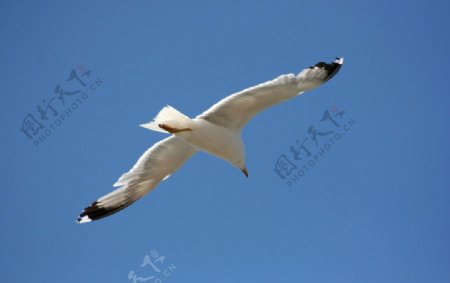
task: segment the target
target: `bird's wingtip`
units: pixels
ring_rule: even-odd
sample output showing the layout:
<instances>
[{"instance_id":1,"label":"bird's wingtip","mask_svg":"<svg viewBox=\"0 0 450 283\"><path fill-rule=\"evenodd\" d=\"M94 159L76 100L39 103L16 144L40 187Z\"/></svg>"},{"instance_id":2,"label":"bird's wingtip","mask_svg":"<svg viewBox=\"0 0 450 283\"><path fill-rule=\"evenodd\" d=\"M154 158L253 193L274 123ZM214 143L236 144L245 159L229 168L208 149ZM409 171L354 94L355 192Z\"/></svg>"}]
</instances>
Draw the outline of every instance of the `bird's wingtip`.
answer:
<instances>
[{"instance_id":1,"label":"bird's wingtip","mask_svg":"<svg viewBox=\"0 0 450 283\"><path fill-rule=\"evenodd\" d=\"M77 222L78 224L87 223L92 221L92 219L91 219L86 215L81 217L78 217Z\"/></svg>"},{"instance_id":2,"label":"bird's wingtip","mask_svg":"<svg viewBox=\"0 0 450 283\"><path fill-rule=\"evenodd\" d=\"M340 65L343 65L344 61L344 58L342 57L336 57L336 60L333 62Z\"/></svg>"}]
</instances>

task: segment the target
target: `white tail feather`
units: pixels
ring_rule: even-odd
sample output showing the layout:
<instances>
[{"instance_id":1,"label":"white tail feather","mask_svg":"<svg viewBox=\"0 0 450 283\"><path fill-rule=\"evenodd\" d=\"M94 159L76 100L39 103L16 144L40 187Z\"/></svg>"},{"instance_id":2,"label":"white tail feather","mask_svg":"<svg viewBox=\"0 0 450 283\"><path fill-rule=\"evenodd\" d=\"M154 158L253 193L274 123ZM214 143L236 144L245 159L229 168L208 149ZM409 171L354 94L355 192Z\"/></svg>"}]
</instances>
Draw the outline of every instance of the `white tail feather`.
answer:
<instances>
[{"instance_id":1,"label":"white tail feather","mask_svg":"<svg viewBox=\"0 0 450 283\"><path fill-rule=\"evenodd\" d=\"M146 124L142 124L139 126L146 128L150 130L166 133L168 132L159 127L159 124L165 124L170 126L174 128L184 128L189 127L190 122L191 122L190 118L180 112L171 106L168 105L163 108L160 111L152 121Z\"/></svg>"}]
</instances>

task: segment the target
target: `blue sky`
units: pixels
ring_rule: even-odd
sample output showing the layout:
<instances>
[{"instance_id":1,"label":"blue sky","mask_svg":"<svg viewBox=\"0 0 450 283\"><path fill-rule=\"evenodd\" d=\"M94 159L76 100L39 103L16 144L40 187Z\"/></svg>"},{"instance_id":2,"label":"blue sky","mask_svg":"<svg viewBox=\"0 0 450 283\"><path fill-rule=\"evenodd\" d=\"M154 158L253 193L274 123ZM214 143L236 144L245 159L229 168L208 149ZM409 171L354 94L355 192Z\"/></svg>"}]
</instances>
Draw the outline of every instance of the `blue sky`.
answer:
<instances>
[{"instance_id":1,"label":"blue sky","mask_svg":"<svg viewBox=\"0 0 450 283\"><path fill-rule=\"evenodd\" d=\"M448 174L450 166L448 73L450 41L447 1L193 1L76 1L0 1L0 63L0 90L4 105L0 115L3 126L1 169L3 180L0 282L173 282L448 282L450 278L450 198ZM244 132L250 179L225 162L202 153L196 155L179 171L144 198L122 212L97 222L78 226L74 221L83 207L113 189L112 185L122 173L128 171L143 152L165 135L140 128L139 124L149 121L164 105L169 104L190 116L195 116L225 96L285 73L296 72L319 61L331 61L337 56L345 56L345 64L338 75L322 87L262 113L249 123ZM307 146L316 155L337 134L342 135L315 162L312 156L297 161L289 148L309 136L306 129L311 126L332 133ZM302 174L294 184L288 185L289 175L283 180L274 170L277 159L283 155L291 162L292 174ZM27 134L21 129L28 114L43 126ZM326 110L333 115L345 111L337 120L342 127L319 121ZM64 107L54 92L57 86L66 91L81 91L64 97ZM48 120L42 120L37 107L49 104L55 109L46 108ZM348 131L343 132L343 125L351 119L355 122Z\"/></svg>"}]
</instances>

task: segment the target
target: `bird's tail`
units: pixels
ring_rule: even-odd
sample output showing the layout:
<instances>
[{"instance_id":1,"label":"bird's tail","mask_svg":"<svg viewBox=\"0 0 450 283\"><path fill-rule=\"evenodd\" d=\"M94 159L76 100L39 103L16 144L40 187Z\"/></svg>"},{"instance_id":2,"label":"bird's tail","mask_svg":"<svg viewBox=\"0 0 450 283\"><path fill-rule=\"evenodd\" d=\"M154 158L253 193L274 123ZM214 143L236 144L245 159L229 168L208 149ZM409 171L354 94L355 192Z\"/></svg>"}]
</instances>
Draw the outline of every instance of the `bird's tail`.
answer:
<instances>
[{"instance_id":1,"label":"bird's tail","mask_svg":"<svg viewBox=\"0 0 450 283\"><path fill-rule=\"evenodd\" d=\"M189 128L192 122L191 119L174 108L168 105L163 108L160 111L154 119L148 123L139 125L150 130L166 133L168 132L164 129L159 126L163 124L173 128L178 129Z\"/></svg>"}]
</instances>

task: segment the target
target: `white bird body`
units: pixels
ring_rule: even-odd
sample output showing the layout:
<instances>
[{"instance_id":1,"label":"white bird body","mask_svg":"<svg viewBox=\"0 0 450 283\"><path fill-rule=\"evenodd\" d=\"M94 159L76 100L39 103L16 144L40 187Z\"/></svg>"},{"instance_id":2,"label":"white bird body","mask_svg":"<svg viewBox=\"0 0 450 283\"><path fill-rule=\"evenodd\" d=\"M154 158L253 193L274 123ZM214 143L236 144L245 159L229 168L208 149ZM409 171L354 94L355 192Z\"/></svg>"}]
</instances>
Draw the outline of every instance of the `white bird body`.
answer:
<instances>
[{"instance_id":1,"label":"white bird body","mask_svg":"<svg viewBox=\"0 0 450 283\"><path fill-rule=\"evenodd\" d=\"M241 135L242 128L255 115L269 107L292 98L319 86L334 76L343 64L343 58L337 58L337 60L331 63L320 62L313 66L305 69L296 75L292 74L283 75L274 79L226 97L195 118L191 119L170 106L164 107L152 121L141 126L148 129L173 135L155 144L144 153L130 171L122 175L114 185L118 189L100 198L84 209L78 219L78 223L82 223L103 218L125 208L149 192L184 164L196 151L201 150L227 161L239 169L248 177L245 159L245 150Z\"/></svg>"},{"instance_id":2,"label":"white bird body","mask_svg":"<svg viewBox=\"0 0 450 283\"><path fill-rule=\"evenodd\" d=\"M197 118L191 119L170 106L166 106L157 115L152 122L140 126L155 131L168 133L163 127L174 129L178 129L179 132L172 132L172 134L182 139L192 146L198 149L225 160L242 170L245 170L245 155L244 146L241 138L240 129L232 129L212 123L205 119L201 118Z\"/></svg>"},{"instance_id":3,"label":"white bird body","mask_svg":"<svg viewBox=\"0 0 450 283\"><path fill-rule=\"evenodd\" d=\"M197 148L227 161L241 170L245 170L245 153L243 141L242 142L240 131L229 129L209 122L203 119L196 118L191 120L191 125L192 131L185 131L174 134Z\"/></svg>"}]
</instances>

